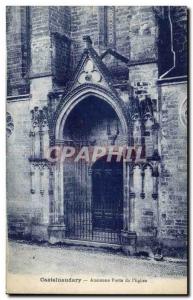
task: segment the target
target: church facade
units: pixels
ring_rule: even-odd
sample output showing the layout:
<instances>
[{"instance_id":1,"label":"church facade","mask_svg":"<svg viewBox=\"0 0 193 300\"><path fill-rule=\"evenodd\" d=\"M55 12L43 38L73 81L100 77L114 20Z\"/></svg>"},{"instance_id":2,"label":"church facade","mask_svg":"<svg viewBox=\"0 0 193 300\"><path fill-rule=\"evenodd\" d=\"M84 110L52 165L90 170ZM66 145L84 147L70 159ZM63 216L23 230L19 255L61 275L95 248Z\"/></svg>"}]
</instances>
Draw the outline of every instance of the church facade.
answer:
<instances>
[{"instance_id":1,"label":"church facade","mask_svg":"<svg viewBox=\"0 0 193 300\"><path fill-rule=\"evenodd\" d=\"M78 7L62 7L58 6L40 7L9 6L7 10L7 203L8 233L10 237L54 243L66 243L121 248L128 253L132 254L138 251L154 251L156 247L175 254L186 249L187 243L187 58L187 7Z\"/></svg>"}]
</instances>

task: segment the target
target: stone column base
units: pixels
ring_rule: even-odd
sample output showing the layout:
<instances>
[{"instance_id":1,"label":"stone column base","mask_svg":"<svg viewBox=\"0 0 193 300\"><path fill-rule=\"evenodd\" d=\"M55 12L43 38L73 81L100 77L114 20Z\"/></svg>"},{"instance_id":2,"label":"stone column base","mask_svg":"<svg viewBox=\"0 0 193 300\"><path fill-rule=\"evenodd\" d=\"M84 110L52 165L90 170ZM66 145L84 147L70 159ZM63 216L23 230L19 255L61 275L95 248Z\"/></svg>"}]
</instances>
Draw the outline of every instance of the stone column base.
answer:
<instances>
[{"instance_id":1,"label":"stone column base","mask_svg":"<svg viewBox=\"0 0 193 300\"><path fill-rule=\"evenodd\" d=\"M125 254L129 255L133 255L136 251L136 246L137 236L135 232L131 232L122 230L121 233L121 239L122 249Z\"/></svg>"},{"instance_id":2,"label":"stone column base","mask_svg":"<svg viewBox=\"0 0 193 300\"><path fill-rule=\"evenodd\" d=\"M66 226L64 225L54 224L56 225L49 225L48 228L49 241L52 245L53 244L60 242L64 242L66 235Z\"/></svg>"},{"instance_id":3,"label":"stone column base","mask_svg":"<svg viewBox=\"0 0 193 300\"><path fill-rule=\"evenodd\" d=\"M31 229L31 238L33 241L37 241L42 242L48 241L48 224L32 224Z\"/></svg>"}]
</instances>

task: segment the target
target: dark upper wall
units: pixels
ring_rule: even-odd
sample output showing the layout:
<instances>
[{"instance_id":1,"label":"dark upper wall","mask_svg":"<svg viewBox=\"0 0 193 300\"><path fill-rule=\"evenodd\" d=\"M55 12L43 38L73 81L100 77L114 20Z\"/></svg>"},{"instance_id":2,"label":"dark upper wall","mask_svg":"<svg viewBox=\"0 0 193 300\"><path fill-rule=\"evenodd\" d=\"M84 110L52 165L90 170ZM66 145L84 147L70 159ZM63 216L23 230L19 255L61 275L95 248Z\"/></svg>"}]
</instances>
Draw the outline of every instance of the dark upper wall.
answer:
<instances>
[{"instance_id":1,"label":"dark upper wall","mask_svg":"<svg viewBox=\"0 0 193 300\"><path fill-rule=\"evenodd\" d=\"M188 39L188 14L187 7L175 6L177 7L171 7L171 15L173 26L173 44L176 55L176 75L186 75L187 73L187 59L188 51L187 47Z\"/></svg>"},{"instance_id":2,"label":"dark upper wall","mask_svg":"<svg viewBox=\"0 0 193 300\"><path fill-rule=\"evenodd\" d=\"M53 82L54 86L63 86L69 79L79 60L85 45L82 39L83 35L90 35L93 41L93 45L96 51L101 54L108 48L112 48L129 59L129 62L134 64L151 61L159 60L159 71L160 75L169 69L173 63L173 59L171 51L171 29L168 14L168 7L126 7L122 6L110 7L82 7L78 6L68 7L60 6L40 7L16 7L7 7L7 66L8 88L8 95L25 94L29 92L29 78L45 76L47 74L53 75ZM171 7L170 11L173 28L173 43L176 54L176 75L183 75L186 73L187 49L187 9L184 7Z\"/></svg>"},{"instance_id":3,"label":"dark upper wall","mask_svg":"<svg viewBox=\"0 0 193 300\"><path fill-rule=\"evenodd\" d=\"M157 37L157 26L152 7L133 7L119 6L115 7L71 7L71 35L73 42L74 52L73 50L74 64L76 64L79 59L85 44L82 42L82 36L86 34L91 36L95 49L100 53L109 48L116 49L121 54L127 57L133 62L143 61L155 59L157 58L157 47L156 43Z\"/></svg>"},{"instance_id":4,"label":"dark upper wall","mask_svg":"<svg viewBox=\"0 0 193 300\"><path fill-rule=\"evenodd\" d=\"M26 7L14 6L16 7L7 7L6 14L6 19L7 25L6 29L7 37L6 35L7 49L7 95L14 95L27 94L29 91L29 82L28 78L29 66L30 55L29 32L29 22L26 21L29 20L29 9Z\"/></svg>"},{"instance_id":5,"label":"dark upper wall","mask_svg":"<svg viewBox=\"0 0 193 300\"><path fill-rule=\"evenodd\" d=\"M187 34L188 26L188 14L187 7L177 6L173 6L171 7L163 7L161 11L158 9L155 10L159 31L158 47L159 55L159 74L161 75L163 74L173 67L173 69L165 76L169 77L173 77L185 75L187 74L187 48L188 32Z\"/></svg>"},{"instance_id":6,"label":"dark upper wall","mask_svg":"<svg viewBox=\"0 0 193 300\"><path fill-rule=\"evenodd\" d=\"M53 84L58 86L62 85L69 80L70 74L70 66L72 62L71 55L71 15L70 11L71 11L70 7L66 7L51 6L49 9L49 23L51 38L51 59L52 63L51 68L53 76Z\"/></svg>"}]
</instances>

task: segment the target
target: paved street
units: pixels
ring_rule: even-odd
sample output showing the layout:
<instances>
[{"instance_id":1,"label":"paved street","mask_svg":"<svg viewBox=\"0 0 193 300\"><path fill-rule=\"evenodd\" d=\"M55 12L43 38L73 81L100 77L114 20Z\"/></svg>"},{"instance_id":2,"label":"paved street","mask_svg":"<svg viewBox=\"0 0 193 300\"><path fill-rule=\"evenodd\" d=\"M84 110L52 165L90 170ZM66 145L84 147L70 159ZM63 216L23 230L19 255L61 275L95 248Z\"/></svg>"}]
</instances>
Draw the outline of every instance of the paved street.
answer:
<instances>
[{"instance_id":1,"label":"paved street","mask_svg":"<svg viewBox=\"0 0 193 300\"><path fill-rule=\"evenodd\" d=\"M180 277L186 275L186 263L178 260L158 262L151 259L146 259L130 257L126 257L121 253L109 253L102 251L96 251L92 249L87 250L80 248L69 246L62 247L28 244L20 242L10 241L8 246L9 256L8 268L9 272L16 274L16 273L29 274L44 274L48 273L77 275L82 274L93 276L91 275L100 276L118 276L125 277L130 276L165 277Z\"/></svg>"}]
</instances>

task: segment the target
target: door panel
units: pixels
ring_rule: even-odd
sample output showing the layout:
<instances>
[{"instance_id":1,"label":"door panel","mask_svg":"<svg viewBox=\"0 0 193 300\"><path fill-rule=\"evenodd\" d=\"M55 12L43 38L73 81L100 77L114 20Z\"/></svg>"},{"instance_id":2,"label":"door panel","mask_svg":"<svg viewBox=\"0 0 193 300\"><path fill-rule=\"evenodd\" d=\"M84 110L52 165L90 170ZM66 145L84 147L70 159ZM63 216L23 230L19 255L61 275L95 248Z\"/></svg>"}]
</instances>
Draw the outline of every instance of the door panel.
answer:
<instances>
[{"instance_id":1,"label":"door panel","mask_svg":"<svg viewBox=\"0 0 193 300\"><path fill-rule=\"evenodd\" d=\"M93 230L110 231L116 232L121 230L123 225L123 181L122 162L118 163L119 162L106 162L102 161L101 163L98 162L92 173L93 195Z\"/></svg>"}]
</instances>

